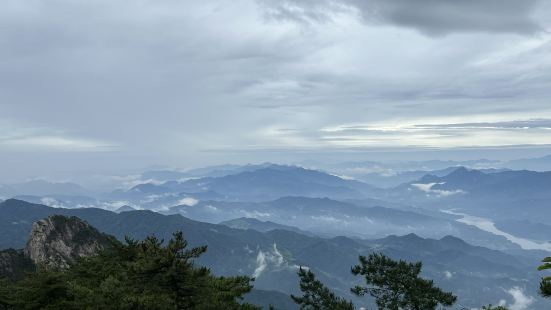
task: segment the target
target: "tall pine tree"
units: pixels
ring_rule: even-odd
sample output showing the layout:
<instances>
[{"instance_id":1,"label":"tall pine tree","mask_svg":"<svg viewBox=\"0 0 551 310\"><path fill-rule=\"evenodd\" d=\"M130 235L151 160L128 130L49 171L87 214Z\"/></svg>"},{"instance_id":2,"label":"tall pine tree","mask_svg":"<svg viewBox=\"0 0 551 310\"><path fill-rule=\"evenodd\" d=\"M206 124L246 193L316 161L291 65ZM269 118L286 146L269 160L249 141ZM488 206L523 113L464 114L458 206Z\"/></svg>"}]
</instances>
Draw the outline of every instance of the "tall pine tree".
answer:
<instances>
[{"instance_id":1,"label":"tall pine tree","mask_svg":"<svg viewBox=\"0 0 551 310\"><path fill-rule=\"evenodd\" d=\"M301 267L299 270L298 274L300 278L300 289L304 295L298 296L291 295L291 298L299 305L301 310L353 310L354 306L351 302L337 296L322 284L309 269L305 269Z\"/></svg>"},{"instance_id":2,"label":"tall pine tree","mask_svg":"<svg viewBox=\"0 0 551 310\"><path fill-rule=\"evenodd\" d=\"M401 260L396 261L382 254L374 253L367 257L359 256L360 264L351 268L354 275L359 275L365 278L367 286L356 286L351 291L358 296L362 296L368 294L374 298L379 309L400 310L433 310L440 304L446 306L450 306L454 304L457 298L452 293L443 291L439 288L435 286L432 280L423 279L419 277L422 267L422 262L410 263Z\"/></svg>"}]
</instances>

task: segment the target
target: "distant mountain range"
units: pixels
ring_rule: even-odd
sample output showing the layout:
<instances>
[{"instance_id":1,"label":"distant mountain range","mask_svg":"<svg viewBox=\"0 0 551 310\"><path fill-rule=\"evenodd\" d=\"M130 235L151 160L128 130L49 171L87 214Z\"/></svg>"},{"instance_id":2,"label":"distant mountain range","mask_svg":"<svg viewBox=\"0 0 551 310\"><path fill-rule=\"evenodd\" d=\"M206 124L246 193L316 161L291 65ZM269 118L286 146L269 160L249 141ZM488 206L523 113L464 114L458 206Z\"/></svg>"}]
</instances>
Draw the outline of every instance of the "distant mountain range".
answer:
<instances>
[{"instance_id":1,"label":"distant mountain range","mask_svg":"<svg viewBox=\"0 0 551 310\"><path fill-rule=\"evenodd\" d=\"M482 160L460 161L451 161L432 160L428 161L414 161L392 162L375 162L371 161L363 162L347 162L329 165L319 165L320 169L339 175L355 179L379 188L391 188L420 178L427 174L431 174L439 176L443 176L462 166L490 171L499 165L499 161Z\"/></svg>"},{"instance_id":2,"label":"distant mountain range","mask_svg":"<svg viewBox=\"0 0 551 310\"><path fill-rule=\"evenodd\" d=\"M391 188L418 179L427 174L442 176L461 166L482 171L486 173L515 170L551 171L551 155L541 157L506 161L488 160L484 159L459 161L445 160L409 161L373 161L330 163L320 163L308 162L304 167L308 170L318 170L330 175L340 176L344 179L352 179L364 182L378 188ZM116 188L123 188L128 189L129 184L149 183L157 185L166 185L184 183L192 179L217 178L269 168L297 167L295 166L284 166L271 163L263 163L259 164L237 165L224 165L212 166L187 170L173 170L169 169L157 170L151 170L132 175L110 176L95 176L92 181L85 178L80 180L92 188L96 194L92 195L91 191L75 183L69 182L53 182L41 179L13 184L0 184L0 197L9 198L18 195L28 195L39 196L54 195L77 196L91 196L98 198L97 193ZM196 191L196 186L192 188Z\"/></svg>"},{"instance_id":3,"label":"distant mountain range","mask_svg":"<svg viewBox=\"0 0 551 310\"><path fill-rule=\"evenodd\" d=\"M58 182L51 182L44 180L32 180L26 182L0 185L0 196L9 197L20 195L33 195L37 196L50 195L57 195L78 196L90 194L90 191L77 184L68 182L56 183Z\"/></svg>"},{"instance_id":4,"label":"distant mountain range","mask_svg":"<svg viewBox=\"0 0 551 310\"><path fill-rule=\"evenodd\" d=\"M543 198L551 198L551 172L537 172L524 170L520 171L506 171L488 174L478 170L472 170L462 167L444 176L439 176L427 175L418 181L425 184L436 183L431 189L435 190L452 191L462 190L471 195L481 196L494 195L498 194L510 197L518 198L522 197Z\"/></svg>"},{"instance_id":5,"label":"distant mountain range","mask_svg":"<svg viewBox=\"0 0 551 310\"><path fill-rule=\"evenodd\" d=\"M266 298L276 298L298 292L297 266L307 266L319 275L320 279L339 294L352 298L347 290L359 280L350 274L350 266L356 263L359 255L365 255L374 251L382 252L392 257L424 262L425 276L434 279L439 286L458 294L462 305L473 307L503 299L511 302L512 298L505 290L514 287L522 288L528 295L535 295L538 277L534 268L538 261L513 256L497 251L470 245L455 237L446 237L438 240L421 238L412 234L400 237L395 236L374 240L362 240L343 237L329 238L314 237L287 230L271 230L265 233L254 230L233 229L226 226L197 222L178 215L167 216L149 211L133 211L118 213L97 209L57 209L16 200L8 200L0 204L0 248L22 247L34 221L53 214L76 216L86 221L101 231L121 239L125 236L141 239L153 233L160 238L168 239L174 231L181 230L192 246L207 244L208 252L197 262L211 267L217 275L243 274L256 276L255 288L268 292ZM355 299L357 305L369 306L369 298ZM255 298L264 295L260 291ZM537 301L533 306L538 309Z\"/></svg>"},{"instance_id":6,"label":"distant mountain range","mask_svg":"<svg viewBox=\"0 0 551 310\"><path fill-rule=\"evenodd\" d=\"M286 196L327 197L339 199L365 197L371 192L377 189L364 183L352 180L346 180L339 177L318 171L306 169L295 166L267 165L268 166L254 167L250 166L244 171L218 177L206 177L184 181L168 181L161 184L146 183L138 185L125 192L113 193L119 198L125 198L137 200L153 196L177 196L182 193L197 194L209 193L211 198L238 201L263 201L275 199Z\"/></svg>"},{"instance_id":7,"label":"distant mountain range","mask_svg":"<svg viewBox=\"0 0 551 310\"><path fill-rule=\"evenodd\" d=\"M256 288L249 298L262 302L277 300L292 308L288 295L297 292L296 266L304 265L314 269L321 279L341 295L350 297L348 289L356 280L348 272L359 254L381 251L394 257L425 261L427 265L426 272L442 286L458 293L466 304L478 307L485 301L494 303L509 296L501 289L489 292L483 288L504 284L500 288L520 287L533 295L537 288L531 286L537 261L550 253L537 250L527 251L520 249L523 242L536 242L534 249L547 249L547 242L551 241L549 221L551 214L551 172L508 169L518 167L529 167L542 171L551 160L550 156L541 158L504 162L482 160L461 162L441 161L409 162L386 164L372 162L348 163L324 167L320 170L266 163L257 165L222 165L186 171L156 170L137 175L144 183L102 195L93 193L75 183L58 183L41 180L0 186L0 211L0 248L21 248L25 243L33 222L53 214L78 216L99 229L120 239L127 235L137 239L153 234L166 239L176 230L183 230L192 245L208 244L211 250L199 261L222 275L244 274L257 277ZM0 252L0 261L18 260L21 251Z\"/></svg>"},{"instance_id":8,"label":"distant mountain range","mask_svg":"<svg viewBox=\"0 0 551 310\"><path fill-rule=\"evenodd\" d=\"M468 213L501 220L506 219L523 219L538 222L546 218L551 218L551 210L548 206L551 202L551 172L517 171L507 171L491 173L487 173L462 167L445 176L426 175L421 179L404 184L394 189L387 191L382 199L399 202L405 201L419 206L443 208L462 210Z\"/></svg>"},{"instance_id":9,"label":"distant mountain range","mask_svg":"<svg viewBox=\"0 0 551 310\"><path fill-rule=\"evenodd\" d=\"M221 225L227 226L231 228L238 229L248 230L249 229L255 230L261 232L267 232L275 230L285 230L300 233L305 235L314 236L314 234L297 228L293 226L285 225L280 224L269 221L261 221L254 218L249 218L244 217L225 221L218 223Z\"/></svg>"},{"instance_id":10,"label":"distant mountain range","mask_svg":"<svg viewBox=\"0 0 551 310\"><path fill-rule=\"evenodd\" d=\"M46 194L44 195L17 195L12 197L12 198L29 202L47 205L53 207L68 208L91 207L100 207L101 203L98 199L86 196L77 196L54 194Z\"/></svg>"},{"instance_id":11,"label":"distant mountain range","mask_svg":"<svg viewBox=\"0 0 551 310\"><path fill-rule=\"evenodd\" d=\"M321 163L307 163L306 167L311 167L314 169L319 169L340 175L348 176L368 183L378 187L392 187L413 180L408 178L413 177L416 179L422 176L418 174L430 174L440 175L439 171L446 172L444 171L458 167L464 167L489 172L493 170L499 171L506 170L522 170L545 171L551 171L551 155L541 157L520 159L506 161L481 159L460 161L450 160L403 161L374 161L344 162L331 164Z\"/></svg>"},{"instance_id":12,"label":"distant mountain range","mask_svg":"<svg viewBox=\"0 0 551 310\"><path fill-rule=\"evenodd\" d=\"M55 195L41 196L15 196L24 200L56 207L70 208L95 207L113 210L125 205L134 209L149 209L168 214L178 213L196 220L214 223L245 217L303 228L309 231L327 236L344 235L374 238L394 233L403 234L414 232L425 237L438 238L448 234L457 236L475 244L494 247L500 249L511 248L511 243L504 238L456 221L458 217L442 214L438 210L452 210L500 221L515 220L525 220L542 225L542 219L551 217L548 206L551 201L551 172L515 171L492 169L478 170L456 167L439 170L393 188L379 189L359 181L350 180L319 171L293 166L263 164L258 165L219 167L208 172L218 171L233 172L223 176L140 184L126 191L118 191L101 200L84 196ZM175 176L167 172L166 176Z\"/></svg>"},{"instance_id":13,"label":"distant mountain range","mask_svg":"<svg viewBox=\"0 0 551 310\"><path fill-rule=\"evenodd\" d=\"M378 188L360 181L348 179L320 171L293 166L268 165L246 166L240 169L233 167L231 171L235 173L216 177L204 177L186 180L172 180L161 183L148 183L140 184L126 191L118 191L112 195L111 199L124 199L143 205L168 207L187 197L204 200L255 202L267 201L289 196L298 196L314 198L327 198L342 200L373 198L407 204L411 202L424 202L433 198L446 198L464 195L479 198L486 197L492 199L498 195L508 199L548 199L551 186L551 172L517 171L489 168L478 170L461 167L448 167L440 170L428 171L418 170L401 172L388 176L376 173L383 181L374 183L385 183L377 186L383 187L405 181L399 185L388 188Z\"/></svg>"},{"instance_id":14,"label":"distant mountain range","mask_svg":"<svg viewBox=\"0 0 551 310\"><path fill-rule=\"evenodd\" d=\"M549 242L551 241L551 225L547 224L534 222L526 220L519 220L512 219L508 220L500 220L495 223L496 227L501 230L517 236L534 240Z\"/></svg>"},{"instance_id":15,"label":"distant mountain range","mask_svg":"<svg viewBox=\"0 0 551 310\"><path fill-rule=\"evenodd\" d=\"M261 164L233 165L228 164L224 165L218 165L192 169L184 171L166 170L153 170L147 171L141 174L142 179L147 180L149 179L159 181L165 181L182 180L194 178L209 177L220 177L232 174L236 174L242 172L255 170L274 165L271 163L265 163Z\"/></svg>"},{"instance_id":16,"label":"distant mountain range","mask_svg":"<svg viewBox=\"0 0 551 310\"><path fill-rule=\"evenodd\" d=\"M520 159L509 161L503 165L509 168L516 170L523 170L546 171L551 171L551 155L537 158Z\"/></svg>"},{"instance_id":17,"label":"distant mountain range","mask_svg":"<svg viewBox=\"0 0 551 310\"><path fill-rule=\"evenodd\" d=\"M461 166L486 172L494 171L514 170L551 171L551 155L535 158L529 158L504 161L483 159L473 160L436 160L414 161L364 161L335 163L313 162L308 162L303 166L311 169L325 171L332 174L350 177L365 182L374 186L388 188L417 179L426 174L431 174L441 176L449 173L453 169ZM141 173L141 180L152 180L163 182L174 180L184 180L192 178L213 177L220 177L237 173L256 170L274 165L270 162L260 164L238 165L221 165L198 168L183 171L177 170L152 170Z\"/></svg>"},{"instance_id":18,"label":"distant mountain range","mask_svg":"<svg viewBox=\"0 0 551 310\"><path fill-rule=\"evenodd\" d=\"M432 213L422 214L412 210L402 210L377 206L368 206L322 198L294 197L284 197L273 201L256 203L246 202L201 201L193 205L182 205L170 208L165 214L179 214L196 220L213 223L229 223L246 225L241 221L235 222L235 218L254 218L300 228L319 235L328 237L342 235L369 238L376 238L386 236L390 234L407 234L413 232L425 237L439 238L448 235L457 236L475 244L489 246L499 249L515 249L519 247L503 238L456 221L454 217L441 213ZM247 224L254 226L260 224L249 219Z\"/></svg>"}]
</instances>

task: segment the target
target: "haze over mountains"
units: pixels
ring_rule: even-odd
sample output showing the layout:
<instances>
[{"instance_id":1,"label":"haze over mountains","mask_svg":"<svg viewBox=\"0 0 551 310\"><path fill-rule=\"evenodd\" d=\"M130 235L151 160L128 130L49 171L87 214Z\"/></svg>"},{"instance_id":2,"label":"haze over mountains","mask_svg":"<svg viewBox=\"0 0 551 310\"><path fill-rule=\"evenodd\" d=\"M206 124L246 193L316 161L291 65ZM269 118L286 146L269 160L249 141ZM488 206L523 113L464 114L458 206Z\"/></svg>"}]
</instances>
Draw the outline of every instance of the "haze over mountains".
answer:
<instances>
[{"instance_id":1,"label":"haze over mountains","mask_svg":"<svg viewBox=\"0 0 551 310\"><path fill-rule=\"evenodd\" d=\"M260 304L276 301L290 309L294 308L287 295L297 292L296 266L307 266L316 272L325 283L339 294L351 298L348 288L356 281L347 270L357 260L357 256L376 251L398 258L424 261L426 274L444 288L458 293L462 305L476 307L486 302L514 304L519 296L529 301L530 309L540 309L543 305L536 299L538 274L535 269L540 259L551 253L551 235L546 233L551 215L551 173L542 171L514 170L505 163L483 160L458 163L437 161L395 163L348 163L319 170L297 166L271 164L247 165L228 165L184 171L163 170L147 171L134 178L131 184L121 182L119 189L101 193L96 189L88 190L77 184L40 181L4 186L2 195L7 198L0 206L0 248L22 248L32 222L53 214L77 216L101 231L121 239L126 235L139 239L151 234L167 239L174 230L181 230L194 246L205 244L211 249L199 262L208 266L219 275L241 274L256 277L255 289L248 298ZM384 168L355 178L338 173L362 166ZM374 185L375 180L388 180L381 186ZM354 299L361 306L365 301ZM536 159L538 165L546 159Z\"/></svg>"},{"instance_id":2,"label":"haze over mountains","mask_svg":"<svg viewBox=\"0 0 551 310\"><path fill-rule=\"evenodd\" d=\"M16 200L8 200L0 205L1 232L0 247L22 247L32 222L52 214L75 216L85 220L101 231L121 238L128 236L141 239L151 233L161 238L169 238L173 231L182 230L192 246L207 244L210 250L198 262L212 268L215 273L223 275L240 274L256 276L255 288L273 292L267 294L277 299L280 293L296 293L298 288L295 274L298 266L307 266L318 273L322 279L339 293L352 298L346 288L356 281L344 266L353 265L358 256L375 250L399 258L424 261L426 275L436 280L438 284L459 294L462 304L475 305L482 299L514 301L507 291L484 289L498 285L515 288L522 287L531 293L535 290L537 274L528 260L482 247L474 247L457 238L448 236L438 239L424 239L413 234L402 236L391 236L381 239L371 240L340 237L326 239L278 228L273 230L235 229L220 225L197 222L178 215L167 216L149 211L130 211L119 214L99 209L57 209ZM358 300L359 304L367 305L366 301Z\"/></svg>"}]
</instances>

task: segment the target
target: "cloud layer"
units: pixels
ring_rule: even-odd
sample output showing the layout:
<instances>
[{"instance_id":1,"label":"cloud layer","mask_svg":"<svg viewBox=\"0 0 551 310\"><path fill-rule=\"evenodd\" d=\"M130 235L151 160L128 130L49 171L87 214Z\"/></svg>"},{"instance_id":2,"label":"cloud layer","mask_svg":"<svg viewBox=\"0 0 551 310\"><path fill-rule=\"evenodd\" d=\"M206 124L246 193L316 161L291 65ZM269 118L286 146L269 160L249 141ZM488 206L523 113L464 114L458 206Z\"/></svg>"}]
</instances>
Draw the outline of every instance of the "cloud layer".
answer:
<instances>
[{"instance_id":1,"label":"cloud layer","mask_svg":"<svg viewBox=\"0 0 551 310\"><path fill-rule=\"evenodd\" d=\"M51 173L78 167L94 170L133 169L153 164L187 167L222 162L302 161L304 150L349 150L357 148L420 148L487 147L524 144L548 145L546 125L551 118L550 97L551 66L550 5L544 1L451 1L407 1L311 0L161 1L100 0L91 2L21 0L6 0L0 6L0 92L0 160L5 175ZM39 158L42 166L27 164Z\"/></svg>"},{"instance_id":2,"label":"cloud layer","mask_svg":"<svg viewBox=\"0 0 551 310\"><path fill-rule=\"evenodd\" d=\"M544 30L532 16L541 1L537 0L520 1L510 0L486 0L482 1L470 0L457 1L451 0L421 0L412 2L407 0L376 0L372 1L354 0L285 0L281 1L269 0L259 0L269 8L269 17L293 20L303 22L316 22L330 20L335 10L350 10L356 12L366 23L375 24L388 24L418 30L427 35L442 35L451 33L474 32L531 34Z\"/></svg>"}]
</instances>

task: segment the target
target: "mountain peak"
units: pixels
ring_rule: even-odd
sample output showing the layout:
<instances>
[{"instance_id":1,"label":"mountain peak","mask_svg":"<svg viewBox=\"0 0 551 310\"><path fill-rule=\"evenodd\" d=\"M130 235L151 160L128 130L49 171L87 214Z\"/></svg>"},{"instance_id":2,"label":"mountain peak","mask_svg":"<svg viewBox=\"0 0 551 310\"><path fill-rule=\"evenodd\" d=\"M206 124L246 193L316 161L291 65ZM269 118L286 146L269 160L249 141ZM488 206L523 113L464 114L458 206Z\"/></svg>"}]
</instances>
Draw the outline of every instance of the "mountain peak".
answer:
<instances>
[{"instance_id":1,"label":"mountain peak","mask_svg":"<svg viewBox=\"0 0 551 310\"><path fill-rule=\"evenodd\" d=\"M86 222L76 217L67 217L59 215L53 215L33 223L31 232L26 246L25 253L34 263L56 268L66 268L77 259L82 257L94 255L111 244L114 239L107 235L101 233Z\"/></svg>"},{"instance_id":2,"label":"mountain peak","mask_svg":"<svg viewBox=\"0 0 551 310\"><path fill-rule=\"evenodd\" d=\"M124 212L136 211L137 209L131 206L127 205L124 205L120 207L115 210L115 212L119 213Z\"/></svg>"},{"instance_id":3,"label":"mountain peak","mask_svg":"<svg viewBox=\"0 0 551 310\"><path fill-rule=\"evenodd\" d=\"M405 242L410 243L418 241L422 241L427 240L423 238L414 233L410 233L405 235L400 236L396 235L390 235L380 240L384 240L394 242Z\"/></svg>"},{"instance_id":4,"label":"mountain peak","mask_svg":"<svg viewBox=\"0 0 551 310\"><path fill-rule=\"evenodd\" d=\"M27 201L19 199L14 198L10 198L5 200L0 203L0 207L10 208L25 207L32 206L40 208L44 208L45 206L43 205L31 203Z\"/></svg>"},{"instance_id":5,"label":"mountain peak","mask_svg":"<svg viewBox=\"0 0 551 310\"><path fill-rule=\"evenodd\" d=\"M465 168L467 167L460 166L452 172L446 176L449 178L454 178L475 177L483 175L487 175L486 174L478 170Z\"/></svg>"},{"instance_id":6,"label":"mountain peak","mask_svg":"<svg viewBox=\"0 0 551 310\"><path fill-rule=\"evenodd\" d=\"M463 246L468 245L465 241L461 239L454 236L449 235L445 235L447 236L442 237L439 241L443 242L448 245L459 246Z\"/></svg>"}]
</instances>

